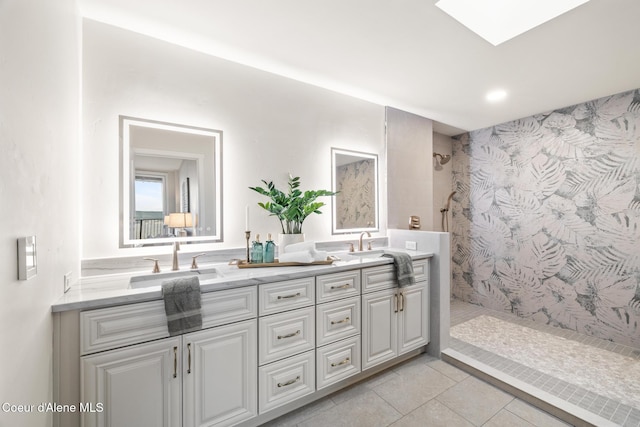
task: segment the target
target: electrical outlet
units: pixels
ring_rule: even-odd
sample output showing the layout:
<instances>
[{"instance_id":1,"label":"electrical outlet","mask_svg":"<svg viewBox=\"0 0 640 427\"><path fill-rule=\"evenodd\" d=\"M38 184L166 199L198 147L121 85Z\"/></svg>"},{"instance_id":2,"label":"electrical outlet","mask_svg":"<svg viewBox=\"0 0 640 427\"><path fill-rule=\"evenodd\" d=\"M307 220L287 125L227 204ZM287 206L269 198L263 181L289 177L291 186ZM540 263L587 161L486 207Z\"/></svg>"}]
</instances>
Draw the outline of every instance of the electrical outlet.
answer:
<instances>
[{"instance_id":1,"label":"electrical outlet","mask_svg":"<svg viewBox=\"0 0 640 427\"><path fill-rule=\"evenodd\" d=\"M72 272L69 272L64 275L64 293L65 293L70 289L71 285L72 276Z\"/></svg>"},{"instance_id":2,"label":"electrical outlet","mask_svg":"<svg viewBox=\"0 0 640 427\"><path fill-rule=\"evenodd\" d=\"M417 250L417 242L413 241L405 241L405 249L410 250Z\"/></svg>"}]
</instances>

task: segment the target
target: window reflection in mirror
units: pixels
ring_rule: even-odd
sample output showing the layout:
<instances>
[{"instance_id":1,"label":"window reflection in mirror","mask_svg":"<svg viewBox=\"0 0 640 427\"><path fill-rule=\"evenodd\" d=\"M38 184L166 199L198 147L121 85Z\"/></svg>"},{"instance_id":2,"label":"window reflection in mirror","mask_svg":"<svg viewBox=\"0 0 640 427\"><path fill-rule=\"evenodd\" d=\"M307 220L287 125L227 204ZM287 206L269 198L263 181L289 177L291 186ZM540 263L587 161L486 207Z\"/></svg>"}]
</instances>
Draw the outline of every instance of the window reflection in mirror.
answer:
<instances>
[{"instance_id":1,"label":"window reflection in mirror","mask_svg":"<svg viewBox=\"0 0 640 427\"><path fill-rule=\"evenodd\" d=\"M332 190L339 193L333 198L333 213L332 217L333 227L332 234L338 234L378 230L378 174L377 155L335 148L332 148Z\"/></svg>"},{"instance_id":2,"label":"window reflection in mirror","mask_svg":"<svg viewBox=\"0 0 640 427\"><path fill-rule=\"evenodd\" d=\"M185 242L218 241L222 240L221 171L221 155L222 131L121 116L120 121L121 153L121 247L167 244L177 240ZM173 213L189 213L191 220L188 226L173 229L167 218Z\"/></svg>"}]
</instances>

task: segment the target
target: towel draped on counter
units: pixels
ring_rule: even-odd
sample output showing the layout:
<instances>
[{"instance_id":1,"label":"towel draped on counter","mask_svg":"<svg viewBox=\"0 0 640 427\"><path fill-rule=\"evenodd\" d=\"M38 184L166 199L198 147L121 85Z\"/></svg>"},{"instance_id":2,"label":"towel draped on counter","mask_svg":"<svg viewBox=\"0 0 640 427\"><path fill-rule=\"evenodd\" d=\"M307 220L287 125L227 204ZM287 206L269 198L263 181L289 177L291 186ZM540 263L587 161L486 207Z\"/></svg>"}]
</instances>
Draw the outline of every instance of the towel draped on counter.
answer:
<instances>
[{"instance_id":1,"label":"towel draped on counter","mask_svg":"<svg viewBox=\"0 0 640 427\"><path fill-rule=\"evenodd\" d=\"M387 251L381 256L392 258L395 267L396 277L398 283L398 287L403 287L410 286L415 284L415 277L413 269L413 262L411 256L405 253L389 251Z\"/></svg>"},{"instance_id":2,"label":"towel draped on counter","mask_svg":"<svg viewBox=\"0 0 640 427\"><path fill-rule=\"evenodd\" d=\"M197 276L186 277L168 280L162 283L162 293L170 336L178 335L202 329L201 298L201 294L199 280Z\"/></svg>"}]
</instances>

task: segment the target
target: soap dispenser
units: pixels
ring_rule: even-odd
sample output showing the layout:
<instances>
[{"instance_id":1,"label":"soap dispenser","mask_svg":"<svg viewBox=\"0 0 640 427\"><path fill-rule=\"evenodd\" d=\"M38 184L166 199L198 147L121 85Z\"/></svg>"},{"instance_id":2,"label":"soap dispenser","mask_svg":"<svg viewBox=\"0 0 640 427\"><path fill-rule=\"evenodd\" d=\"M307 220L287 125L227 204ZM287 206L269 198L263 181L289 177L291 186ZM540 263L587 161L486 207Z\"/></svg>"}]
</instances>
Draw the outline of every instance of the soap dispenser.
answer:
<instances>
[{"instance_id":1,"label":"soap dispenser","mask_svg":"<svg viewBox=\"0 0 640 427\"><path fill-rule=\"evenodd\" d=\"M255 263L258 264L263 262L263 245L260 241L260 235L256 233L256 239L252 244L251 259L251 263Z\"/></svg>"},{"instance_id":2,"label":"soap dispenser","mask_svg":"<svg viewBox=\"0 0 640 427\"><path fill-rule=\"evenodd\" d=\"M268 235L268 239L265 244L264 251L264 255L263 259L264 263L272 263L274 262L275 250L275 244L271 238L271 234L269 233Z\"/></svg>"}]
</instances>

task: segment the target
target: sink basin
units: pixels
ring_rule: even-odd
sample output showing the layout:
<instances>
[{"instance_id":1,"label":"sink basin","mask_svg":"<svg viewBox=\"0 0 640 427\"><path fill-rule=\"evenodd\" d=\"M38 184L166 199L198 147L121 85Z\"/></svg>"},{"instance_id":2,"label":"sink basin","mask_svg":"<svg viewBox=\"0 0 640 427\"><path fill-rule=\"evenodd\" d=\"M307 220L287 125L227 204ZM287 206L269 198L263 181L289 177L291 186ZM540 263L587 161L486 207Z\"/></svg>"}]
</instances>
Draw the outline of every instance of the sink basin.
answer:
<instances>
[{"instance_id":1,"label":"sink basin","mask_svg":"<svg viewBox=\"0 0 640 427\"><path fill-rule=\"evenodd\" d=\"M130 277L129 288L135 289L156 286L160 286L165 281L173 278L194 276L198 276L201 284L206 281L224 277L222 273L216 268L209 268L205 269L178 271L163 273L148 274Z\"/></svg>"},{"instance_id":2,"label":"sink basin","mask_svg":"<svg viewBox=\"0 0 640 427\"><path fill-rule=\"evenodd\" d=\"M383 255L384 251L383 249L375 249L371 250L360 251L348 252L341 252L336 254L341 260L346 261L350 261L367 259L372 258L378 258Z\"/></svg>"},{"instance_id":3,"label":"sink basin","mask_svg":"<svg viewBox=\"0 0 640 427\"><path fill-rule=\"evenodd\" d=\"M384 252L384 250L382 249L373 249L371 250L366 250L360 251L348 252L348 254L352 256L377 258L381 256Z\"/></svg>"}]
</instances>

